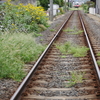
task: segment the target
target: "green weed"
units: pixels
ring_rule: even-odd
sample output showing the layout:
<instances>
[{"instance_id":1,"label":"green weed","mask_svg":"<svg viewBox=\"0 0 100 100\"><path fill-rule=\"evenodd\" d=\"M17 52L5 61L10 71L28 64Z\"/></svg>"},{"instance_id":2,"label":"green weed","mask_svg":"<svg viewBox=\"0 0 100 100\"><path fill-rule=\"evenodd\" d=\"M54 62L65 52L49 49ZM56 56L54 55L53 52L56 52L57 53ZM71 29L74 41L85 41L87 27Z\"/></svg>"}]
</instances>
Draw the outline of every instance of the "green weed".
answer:
<instances>
[{"instance_id":1,"label":"green weed","mask_svg":"<svg viewBox=\"0 0 100 100\"><path fill-rule=\"evenodd\" d=\"M67 32L67 34L72 34L74 35L77 34L75 35L80 34L84 31L80 30L76 30L78 29L75 27L72 29L68 27L68 28L62 31Z\"/></svg>"},{"instance_id":2,"label":"green weed","mask_svg":"<svg viewBox=\"0 0 100 100\"><path fill-rule=\"evenodd\" d=\"M100 67L100 60L97 60L97 63Z\"/></svg>"},{"instance_id":3,"label":"green weed","mask_svg":"<svg viewBox=\"0 0 100 100\"><path fill-rule=\"evenodd\" d=\"M62 54L71 54L75 57L83 57L87 55L87 51L90 49L84 46L80 47L82 46L70 46L72 45L68 42L64 43L66 44L55 44L56 46L56 48L58 48Z\"/></svg>"},{"instance_id":4,"label":"green weed","mask_svg":"<svg viewBox=\"0 0 100 100\"><path fill-rule=\"evenodd\" d=\"M80 47L81 46L77 46L75 47L71 47L68 53L73 55L75 57L83 57L87 55L87 51L90 49L84 46Z\"/></svg>"},{"instance_id":5,"label":"green weed","mask_svg":"<svg viewBox=\"0 0 100 100\"><path fill-rule=\"evenodd\" d=\"M79 31L72 33L67 33L70 34L74 34L72 35L76 34L74 35L80 34L84 31L79 30Z\"/></svg>"},{"instance_id":6,"label":"green weed","mask_svg":"<svg viewBox=\"0 0 100 100\"><path fill-rule=\"evenodd\" d=\"M72 32L76 31L68 27L68 28L62 31L66 32Z\"/></svg>"},{"instance_id":7,"label":"green weed","mask_svg":"<svg viewBox=\"0 0 100 100\"><path fill-rule=\"evenodd\" d=\"M97 60L97 63L99 67L100 65L100 60ZM100 51L98 54L97 52L97 56L100 56Z\"/></svg>"},{"instance_id":8,"label":"green weed","mask_svg":"<svg viewBox=\"0 0 100 100\"><path fill-rule=\"evenodd\" d=\"M36 33L34 31L33 36L35 37L44 36L42 34Z\"/></svg>"},{"instance_id":9,"label":"green weed","mask_svg":"<svg viewBox=\"0 0 100 100\"><path fill-rule=\"evenodd\" d=\"M54 29L50 29L51 32L55 32L57 30Z\"/></svg>"},{"instance_id":10,"label":"green weed","mask_svg":"<svg viewBox=\"0 0 100 100\"><path fill-rule=\"evenodd\" d=\"M43 41L45 39L40 39L40 41Z\"/></svg>"},{"instance_id":11,"label":"green weed","mask_svg":"<svg viewBox=\"0 0 100 100\"><path fill-rule=\"evenodd\" d=\"M71 79L69 79L69 82L67 87L70 87L78 83L82 83L84 78L83 77L85 73L86 72L78 72L74 71L70 73L71 75Z\"/></svg>"},{"instance_id":12,"label":"green weed","mask_svg":"<svg viewBox=\"0 0 100 100\"><path fill-rule=\"evenodd\" d=\"M100 53L97 53L97 56L100 56Z\"/></svg>"},{"instance_id":13,"label":"green weed","mask_svg":"<svg viewBox=\"0 0 100 100\"><path fill-rule=\"evenodd\" d=\"M56 48L58 48L62 54L66 54L70 46L70 44L71 43L67 42L64 44L55 44Z\"/></svg>"},{"instance_id":14,"label":"green weed","mask_svg":"<svg viewBox=\"0 0 100 100\"><path fill-rule=\"evenodd\" d=\"M66 56L64 55L62 56L60 57L62 58L66 58Z\"/></svg>"}]
</instances>

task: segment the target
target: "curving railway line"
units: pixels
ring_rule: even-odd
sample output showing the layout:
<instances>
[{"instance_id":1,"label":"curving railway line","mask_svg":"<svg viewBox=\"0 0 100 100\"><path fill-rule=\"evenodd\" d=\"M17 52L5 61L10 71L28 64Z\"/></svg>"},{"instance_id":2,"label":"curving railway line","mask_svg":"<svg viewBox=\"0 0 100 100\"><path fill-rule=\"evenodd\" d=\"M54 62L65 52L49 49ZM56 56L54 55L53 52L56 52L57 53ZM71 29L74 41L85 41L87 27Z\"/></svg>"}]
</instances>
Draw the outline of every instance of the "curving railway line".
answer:
<instances>
[{"instance_id":1,"label":"curving railway line","mask_svg":"<svg viewBox=\"0 0 100 100\"><path fill-rule=\"evenodd\" d=\"M88 33L84 24L83 19L81 15L81 12L77 11L73 11L75 12L72 12L68 19L66 21L58 31L47 47L43 53L37 61L31 70L17 90L11 98L10 100L100 100L100 71L98 65L97 65L95 56L93 52L95 47L94 47L93 43L90 42L91 38L88 34ZM87 53L84 57L75 57L71 54L62 54L58 48L56 47L56 43L58 46L65 43L69 43L73 46L77 46L76 45L83 47L83 46L89 48L88 52ZM73 34L73 32L76 33L80 32L80 34Z\"/></svg>"}]
</instances>

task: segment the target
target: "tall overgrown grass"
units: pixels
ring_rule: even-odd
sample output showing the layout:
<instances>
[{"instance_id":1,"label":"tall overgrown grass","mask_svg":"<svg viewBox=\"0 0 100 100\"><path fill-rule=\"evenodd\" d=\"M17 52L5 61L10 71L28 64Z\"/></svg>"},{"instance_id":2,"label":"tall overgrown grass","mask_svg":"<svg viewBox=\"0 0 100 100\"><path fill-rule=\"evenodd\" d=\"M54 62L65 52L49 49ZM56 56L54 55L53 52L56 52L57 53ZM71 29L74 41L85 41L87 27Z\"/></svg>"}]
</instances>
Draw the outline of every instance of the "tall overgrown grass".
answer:
<instances>
[{"instance_id":1,"label":"tall overgrown grass","mask_svg":"<svg viewBox=\"0 0 100 100\"><path fill-rule=\"evenodd\" d=\"M22 79L25 75L25 72L22 71L24 64L31 61L35 61L43 50L44 50L45 47L40 44L37 44L34 40L34 39L31 34L25 34L19 33L21 34L6 34L0 35L0 78L11 78L18 81Z\"/></svg>"}]
</instances>

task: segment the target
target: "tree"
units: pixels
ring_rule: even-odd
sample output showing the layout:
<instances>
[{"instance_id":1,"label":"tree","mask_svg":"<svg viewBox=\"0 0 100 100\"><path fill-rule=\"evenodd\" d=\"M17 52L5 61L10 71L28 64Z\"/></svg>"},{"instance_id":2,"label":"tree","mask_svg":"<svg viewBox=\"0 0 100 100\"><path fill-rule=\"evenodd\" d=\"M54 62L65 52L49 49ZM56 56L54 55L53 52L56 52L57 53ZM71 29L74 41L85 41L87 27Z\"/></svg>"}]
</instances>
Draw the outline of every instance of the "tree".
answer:
<instances>
[{"instance_id":1,"label":"tree","mask_svg":"<svg viewBox=\"0 0 100 100\"><path fill-rule=\"evenodd\" d=\"M60 7L64 5L64 1L62 0L53 0L54 2L54 4L58 4Z\"/></svg>"},{"instance_id":2,"label":"tree","mask_svg":"<svg viewBox=\"0 0 100 100\"><path fill-rule=\"evenodd\" d=\"M39 0L41 6L44 7L45 10L47 10L49 6L48 5L50 2L50 0ZM64 5L64 1L62 0L53 0L54 5L55 4L58 4L60 7Z\"/></svg>"},{"instance_id":3,"label":"tree","mask_svg":"<svg viewBox=\"0 0 100 100\"><path fill-rule=\"evenodd\" d=\"M45 10L47 10L49 2L49 0L39 0L41 6L44 7Z\"/></svg>"},{"instance_id":4,"label":"tree","mask_svg":"<svg viewBox=\"0 0 100 100\"><path fill-rule=\"evenodd\" d=\"M95 2L91 1L87 1L86 4L90 7L95 7Z\"/></svg>"}]
</instances>

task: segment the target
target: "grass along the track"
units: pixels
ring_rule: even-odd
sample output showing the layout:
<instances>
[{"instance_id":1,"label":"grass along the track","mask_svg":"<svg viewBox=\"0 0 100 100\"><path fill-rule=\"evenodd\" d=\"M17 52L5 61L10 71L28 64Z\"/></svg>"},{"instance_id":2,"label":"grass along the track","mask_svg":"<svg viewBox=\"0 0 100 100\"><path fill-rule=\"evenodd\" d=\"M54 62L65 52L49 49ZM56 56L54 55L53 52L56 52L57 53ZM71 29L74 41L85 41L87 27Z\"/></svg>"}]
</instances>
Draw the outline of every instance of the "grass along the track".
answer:
<instances>
[{"instance_id":1,"label":"grass along the track","mask_svg":"<svg viewBox=\"0 0 100 100\"><path fill-rule=\"evenodd\" d=\"M37 44L34 40L34 39L31 34L24 34L20 33L18 34L8 34L0 35L0 47L1 45L0 50L0 78L9 78L19 81L25 76L25 72L22 71L24 64L31 61L35 61L38 57L40 53L44 50L45 47L40 44Z\"/></svg>"},{"instance_id":2,"label":"grass along the track","mask_svg":"<svg viewBox=\"0 0 100 100\"><path fill-rule=\"evenodd\" d=\"M69 10L83 10L83 8L81 7L78 8L72 7L73 8L69 8Z\"/></svg>"},{"instance_id":3,"label":"grass along the track","mask_svg":"<svg viewBox=\"0 0 100 100\"><path fill-rule=\"evenodd\" d=\"M77 46L72 46L70 42L67 42L63 44L55 44L56 48L60 50L61 53L66 55L67 54L71 54L75 57L82 57L86 56L86 55L88 51L90 49L84 46L80 46L76 45Z\"/></svg>"}]
</instances>

